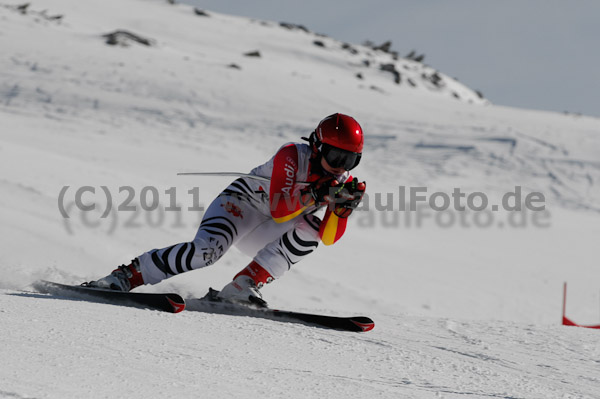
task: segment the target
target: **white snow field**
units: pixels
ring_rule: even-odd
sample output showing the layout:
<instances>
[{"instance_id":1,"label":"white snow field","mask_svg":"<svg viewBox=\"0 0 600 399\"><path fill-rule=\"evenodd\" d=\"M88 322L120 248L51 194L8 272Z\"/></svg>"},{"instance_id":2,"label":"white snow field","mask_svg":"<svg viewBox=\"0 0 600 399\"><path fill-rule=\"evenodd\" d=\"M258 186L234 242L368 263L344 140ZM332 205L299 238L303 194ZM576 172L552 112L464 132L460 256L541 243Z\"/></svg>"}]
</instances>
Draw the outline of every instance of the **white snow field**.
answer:
<instances>
[{"instance_id":1,"label":"white snow field","mask_svg":"<svg viewBox=\"0 0 600 399\"><path fill-rule=\"evenodd\" d=\"M560 326L563 282L569 282L567 316L584 325L600 321L598 243L600 235L600 119L495 106L464 85L427 65L357 44L348 44L293 26L214 13L202 16L193 7L154 0L34 0L26 7L16 2L0 1L0 398L206 398L210 397L303 398L600 398L600 331ZM177 172L247 171L270 158L281 145L308 135L322 118L336 111L352 115L362 124L366 138L363 162L353 173L367 184L369 197L351 218L345 237L330 248L323 246L279 280L261 290L272 307L337 315L368 315L377 322L374 331L358 334L254 318L186 312L175 314L53 297L32 292L31 284L39 278L74 284L98 278L143 252L192 239L205 207L232 178L176 176ZM250 260L234 248L215 265L140 290L177 292L187 297L203 296L209 287L220 288ZM490 204L484 212L428 209L400 212L401 199L420 186L437 197L436 207L457 188L477 207L485 193ZM493 211L505 194L519 190L545 210ZM121 30L145 38L146 46L123 32L111 46L103 35ZM82 205L97 205L93 211L81 211L74 202L79 191ZM244 55L258 50L260 57Z\"/></svg>"}]
</instances>

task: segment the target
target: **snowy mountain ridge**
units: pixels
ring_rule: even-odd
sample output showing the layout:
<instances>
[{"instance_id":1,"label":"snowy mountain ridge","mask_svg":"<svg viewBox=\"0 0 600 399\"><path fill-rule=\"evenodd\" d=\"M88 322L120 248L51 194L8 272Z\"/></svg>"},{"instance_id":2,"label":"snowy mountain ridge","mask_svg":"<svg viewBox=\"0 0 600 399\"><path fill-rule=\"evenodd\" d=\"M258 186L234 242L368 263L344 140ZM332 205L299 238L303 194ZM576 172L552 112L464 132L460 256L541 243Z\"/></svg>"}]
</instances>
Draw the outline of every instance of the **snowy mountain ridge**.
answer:
<instances>
[{"instance_id":1,"label":"snowy mountain ridge","mask_svg":"<svg viewBox=\"0 0 600 399\"><path fill-rule=\"evenodd\" d=\"M471 89L422 63L308 32L296 26L224 15L157 0L108 0L98 1L46 0L23 5L0 2L0 206L0 310L1 336L0 397L207 397L211 396L312 397L374 396L427 398L432 397L599 398L597 332L560 326L562 282L569 281L568 316L583 324L597 324L600 275L595 247L599 232L600 119L494 106ZM309 134L321 118L334 112L350 113L362 124L366 138L364 158L355 175L367 181L372 206L352 216L348 230L339 244L319 250L262 291L272 307L339 315L364 314L376 320L375 330L365 334L351 334L265 320L184 312L178 315L49 297L29 291L31 282L43 278L71 284L97 278L146 250L192 239L203 213L187 209L207 204L229 183L229 179L177 177L183 171L247 171L266 160L283 144ZM484 192L493 204L518 186L526 193L544 193L547 213L403 212L378 210L376 198L392 194L397 204L399 187L426 187L429 192ZM178 276L143 291L175 291L189 298L204 295L208 287L221 288L249 259L233 249L216 266ZM107 219L100 217L107 206L106 189L117 209L132 192L135 211L112 211ZM89 186L83 200L98 204L94 212L79 212L74 204L75 192ZM153 212L142 209L142 193L158 192L161 207ZM181 212L166 212L174 195ZM71 217L61 216L61 204Z\"/></svg>"},{"instance_id":2,"label":"snowy mountain ridge","mask_svg":"<svg viewBox=\"0 0 600 399\"><path fill-rule=\"evenodd\" d=\"M230 27L225 31L218 31L220 37L209 36L205 38L192 36L185 38L175 36L167 28L157 33L146 33L143 24L134 28L121 29L114 23L112 29L95 25L96 20L89 21L82 14L68 18L73 6L66 3L57 8L60 12L52 16L46 9L40 11L35 4L27 3L19 6L4 5L5 8L50 29L63 29L67 32L79 25L85 25L89 34L93 35L94 29L98 39L102 38L108 44L123 47L138 46L155 47L160 51L170 50L187 54L186 61L194 62L191 57L203 57L198 51L198 47L209 50L212 56L220 49L222 57L213 60L227 67L241 71L251 63L248 59L254 58L263 60L262 64L275 64L281 66L279 59L282 55L299 61L295 68L284 68L277 71L282 75L303 79L320 79L302 71L302 66L314 57L338 70L333 76L342 84L351 83L350 77L356 78L356 87L393 95L394 90L404 90L409 87L418 92L422 91L477 104L490 104L482 96L442 73L418 61L419 57L402 58L385 46L352 45L310 31L301 25L252 20L193 9L187 6L177 5L179 16L178 22L184 21L200 31L220 25ZM272 32L278 29L288 30L290 32ZM142 18L143 10L139 10L138 17ZM270 41L265 41L265 36L270 37ZM397 87L387 84L392 81ZM147 2L144 7L151 6ZM245 34L239 35L242 30Z\"/></svg>"}]
</instances>

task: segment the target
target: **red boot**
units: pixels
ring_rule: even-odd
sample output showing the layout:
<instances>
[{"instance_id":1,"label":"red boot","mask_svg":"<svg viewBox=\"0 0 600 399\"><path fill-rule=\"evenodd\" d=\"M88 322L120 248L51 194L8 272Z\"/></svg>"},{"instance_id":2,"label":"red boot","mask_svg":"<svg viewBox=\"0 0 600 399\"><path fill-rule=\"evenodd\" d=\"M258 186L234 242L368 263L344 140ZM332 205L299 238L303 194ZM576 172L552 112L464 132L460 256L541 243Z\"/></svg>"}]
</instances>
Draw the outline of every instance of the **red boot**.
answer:
<instances>
[{"instance_id":1,"label":"red boot","mask_svg":"<svg viewBox=\"0 0 600 399\"><path fill-rule=\"evenodd\" d=\"M135 258L130 265L121 265L107 276L96 281L89 282L89 286L93 287L109 289L127 292L139 286L144 284L143 278L140 270L138 258Z\"/></svg>"},{"instance_id":2,"label":"red boot","mask_svg":"<svg viewBox=\"0 0 600 399\"><path fill-rule=\"evenodd\" d=\"M267 307L267 303L263 300L259 289L266 284L270 283L274 279L269 272L256 262L252 261L249 265L236 275L233 280L222 289L218 295L221 299L232 302L251 303L263 307Z\"/></svg>"}]
</instances>

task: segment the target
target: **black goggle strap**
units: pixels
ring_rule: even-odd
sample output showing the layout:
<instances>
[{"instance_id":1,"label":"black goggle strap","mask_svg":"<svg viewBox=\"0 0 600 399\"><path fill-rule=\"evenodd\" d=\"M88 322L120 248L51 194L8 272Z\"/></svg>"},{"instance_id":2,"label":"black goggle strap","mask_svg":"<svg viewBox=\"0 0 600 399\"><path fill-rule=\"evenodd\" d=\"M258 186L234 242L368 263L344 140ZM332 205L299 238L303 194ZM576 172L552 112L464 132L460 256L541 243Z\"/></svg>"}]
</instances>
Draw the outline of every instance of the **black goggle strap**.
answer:
<instances>
[{"instance_id":1,"label":"black goggle strap","mask_svg":"<svg viewBox=\"0 0 600 399\"><path fill-rule=\"evenodd\" d=\"M318 139L316 133L316 131L311 132L311 133L308 138L306 137L302 137L302 139L309 142L309 146L313 151L317 153L312 155L315 155L321 152L321 143Z\"/></svg>"}]
</instances>

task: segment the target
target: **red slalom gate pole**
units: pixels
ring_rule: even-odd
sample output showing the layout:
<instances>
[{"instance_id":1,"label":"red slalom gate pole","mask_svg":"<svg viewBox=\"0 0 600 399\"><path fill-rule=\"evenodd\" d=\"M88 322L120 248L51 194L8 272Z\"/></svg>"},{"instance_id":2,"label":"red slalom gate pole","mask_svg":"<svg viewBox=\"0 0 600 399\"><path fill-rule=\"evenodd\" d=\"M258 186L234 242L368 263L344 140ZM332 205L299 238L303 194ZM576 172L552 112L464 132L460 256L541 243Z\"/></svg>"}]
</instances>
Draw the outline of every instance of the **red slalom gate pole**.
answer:
<instances>
[{"instance_id":1,"label":"red slalom gate pole","mask_svg":"<svg viewBox=\"0 0 600 399\"><path fill-rule=\"evenodd\" d=\"M564 282L563 291L563 306L562 325L586 328L596 329L600 329L600 325L580 325L573 322L573 321L566 317L566 306L567 288L567 284L568 283Z\"/></svg>"}]
</instances>

